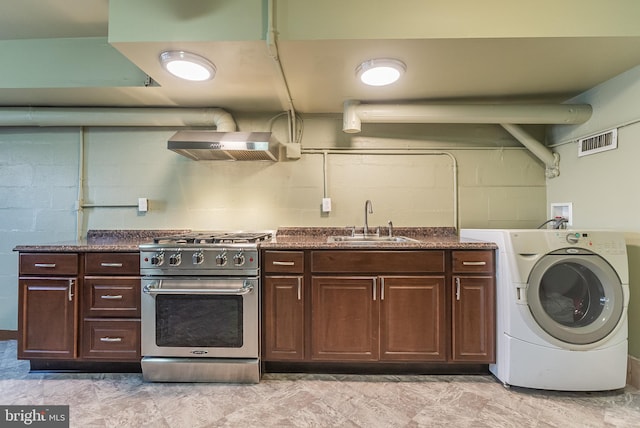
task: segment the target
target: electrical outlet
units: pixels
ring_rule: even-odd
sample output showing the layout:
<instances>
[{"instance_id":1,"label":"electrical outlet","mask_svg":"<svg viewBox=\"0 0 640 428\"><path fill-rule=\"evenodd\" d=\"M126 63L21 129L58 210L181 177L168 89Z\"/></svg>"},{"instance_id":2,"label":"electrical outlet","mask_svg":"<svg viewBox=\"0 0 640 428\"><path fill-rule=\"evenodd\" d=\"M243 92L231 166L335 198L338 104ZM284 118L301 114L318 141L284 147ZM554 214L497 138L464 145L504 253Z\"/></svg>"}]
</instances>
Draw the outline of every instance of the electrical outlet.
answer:
<instances>
[{"instance_id":1,"label":"electrical outlet","mask_svg":"<svg viewBox=\"0 0 640 428\"><path fill-rule=\"evenodd\" d=\"M322 201L322 212L323 212L327 213L331 211L331 198L323 198Z\"/></svg>"},{"instance_id":2,"label":"electrical outlet","mask_svg":"<svg viewBox=\"0 0 640 428\"><path fill-rule=\"evenodd\" d=\"M148 199L146 198L138 198L138 211L141 212L147 212L148 210Z\"/></svg>"}]
</instances>

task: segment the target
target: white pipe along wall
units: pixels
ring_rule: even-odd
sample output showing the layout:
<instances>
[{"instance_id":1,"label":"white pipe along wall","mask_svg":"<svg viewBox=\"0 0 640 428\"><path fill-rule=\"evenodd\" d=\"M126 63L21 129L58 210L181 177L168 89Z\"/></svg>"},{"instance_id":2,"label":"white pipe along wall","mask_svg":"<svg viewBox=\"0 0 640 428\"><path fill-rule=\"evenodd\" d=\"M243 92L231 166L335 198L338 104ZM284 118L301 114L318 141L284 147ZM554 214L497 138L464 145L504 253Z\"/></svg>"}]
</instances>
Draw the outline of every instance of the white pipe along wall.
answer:
<instances>
[{"instance_id":1,"label":"white pipe along wall","mask_svg":"<svg viewBox=\"0 0 640 428\"><path fill-rule=\"evenodd\" d=\"M13 107L11 108L0 108L0 126L26 126L45 127L68 126L102 126L109 127L132 126L165 126L170 127L181 126L215 126L218 132L236 132L236 123L231 114L221 108L104 108L100 107L80 108L36 107Z\"/></svg>"},{"instance_id":2,"label":"white pipe along wall","mask_svg":"<svg viewBox=\"0 0 640 428\"><path fill-rule=\"evenodd\" d=\"M451 104L362 104L356 100L348 100L344 102L343 121L343 133L361 133L361 123L454 123L499 124L528 149L546 165L546 177L553 178L559 176L559 156L514 124L578 124L586 122L592 116L592 107L587 104L533 104L529 105L513 104L469 104L465 105Z\"/></svg>"}]
</instances>

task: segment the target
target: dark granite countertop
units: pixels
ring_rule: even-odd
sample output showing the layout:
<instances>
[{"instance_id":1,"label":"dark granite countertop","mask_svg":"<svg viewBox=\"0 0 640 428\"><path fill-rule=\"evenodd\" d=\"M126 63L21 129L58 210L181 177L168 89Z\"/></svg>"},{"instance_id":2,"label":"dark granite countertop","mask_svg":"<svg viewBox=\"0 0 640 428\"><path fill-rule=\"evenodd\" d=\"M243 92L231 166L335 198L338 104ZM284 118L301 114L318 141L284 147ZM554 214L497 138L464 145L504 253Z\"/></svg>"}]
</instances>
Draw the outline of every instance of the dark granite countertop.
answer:
<instances>
[{"instance_id":1,"label":"dark granite countertop","mask_svg":"<svg viewBox=\"0 0 640 428\"><path fill-rule=\"evenodd\" d=\"M277 230L275 238L268 242L259 243L260 248L267 249L423 249L497 249L496 244L489 242L462 242L453 227L394 227L394 236L403 236L417 240L410 242L378 242L370 244L359 244L347 242L327 242L328 236L345 236L350 234L352 230L341 227L284 227ZM45 244L19 245L15 247L13 251L26 252L137 252L140 244L150 242L157 236L179 234L191 231L186 229L180 230L90 230L85 238L80 240ZM357 228L355 233L363 233L362 228Z\"/></svg>"},{"instance_id":2,"label":"dark granite countertop","mask_svg":"<svg viewBox=\"0 0 640 428\"><path fill-rule=\"evenodd\" d=\"M151 242L157 236L178 234L191 231L186 229L176 230L163 230L89 230L87 234L86 238L78 240L44 244L22 245L18 245L12 250L22 252L135 252L139 251L138 246L143 243Z\"/></svg>"},{"instance_id":3,"label":"dark granite countertop","mask_svg":"<svg viewBox=\"0 0 640 428\"><path fill-rule=\"evenodd\" d=\"M340 227L289 227L287 228L278 228L275 239L260 244L260 248L267 249L386 249L497 249L497 244L489 242L465 242L460 240L455 228L449 227L394 227L393 236L403 236L417 240L417 242L378 242L370 244L358 244L347 242L326 242L329 236L346 236L351 234L351 229ZM356 228L356 234L364 233L362 228Z\"/></svg>"}]
</instances>

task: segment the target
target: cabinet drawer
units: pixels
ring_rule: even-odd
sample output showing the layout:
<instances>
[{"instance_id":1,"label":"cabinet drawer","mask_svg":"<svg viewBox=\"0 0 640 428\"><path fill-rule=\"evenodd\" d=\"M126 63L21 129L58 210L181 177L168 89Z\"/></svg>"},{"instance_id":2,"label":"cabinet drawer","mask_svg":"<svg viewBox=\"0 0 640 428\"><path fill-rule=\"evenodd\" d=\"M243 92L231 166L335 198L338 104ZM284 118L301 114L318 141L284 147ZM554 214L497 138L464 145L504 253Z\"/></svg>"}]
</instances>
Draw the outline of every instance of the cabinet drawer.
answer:
<instances>
[{"instance_id":1,"label":"cabinet drawer","mask_svg":"<svg viewBox=\"0 0 640 428\"><path fill-rule=\"evenodd\" d=\"M140 320L85 320L83 324L83 339L82 358L96 358L112 360L140 360Z\"/></svg>"},{"instance_id":2,"label":"cabinet drawer","mask_svg":"<svg viewBox=\"0 0 640 428\"><path fill-rule=\"evenodd\" d=\"M453 258L452 266L453 272L457 272L464 273L468 272L475 273L490 273L494 271L494 252L490 250L459 250L452 252L452 260Z\"/></svg>"},{"instance_id":3,"label":"cabinet drawer","mask_svg":"<svg viewBox=\"0 0 640 428\"><path fill-rule=\"evenodd\" d=\"M311 270L316 273L361 273L365 274L380 273L401 273L405 274L423 272L439 273L445 271L445 252L440 250L418 251L369 251L329 250L327 251L313 251L311 257Z\"/></svg>"},{"instance_id":4,"label":"cabinet drawer","mask_svg":"<svg viewBox=\"0 0 640 428\"><path fill-rule=\"evenodd\" d=\"M264 262L263 264L265 272L270 273L303 273L304 269L304 253L301 251L265 251L264 256Z\"/></svg>"},{"instance_id":5,"label":"cabinet drawer","mask_svg":"<svg viewBox=\"0 0 640 428\"><path fill-rule=\"evenodd\" d=\"M78 272L78 254L46 253L21 253L19 256L19 274L24 275L76 275Z\"/></svg>"},{"instance_id":6,"label":"cabinet drawer","mask_svg":"<svg viewBox=\"0 0 640 428\"><path fill-rule=\"evenodd\" d=\"M85 273L89 275L139 275L140 258L139 253L86 253L85 258Z\"/></svg>"},{"instance_id":7,"label":"cabinet drawer","mask_svg":"<svg viewBox=\"0 0 640 428\"><path fill-rule=\"evenodd\" d=\"M140 279L137 277L85 277L83 288L83 317L140 317L140 304L141 298Z\"/></svg>"}]
</instances>

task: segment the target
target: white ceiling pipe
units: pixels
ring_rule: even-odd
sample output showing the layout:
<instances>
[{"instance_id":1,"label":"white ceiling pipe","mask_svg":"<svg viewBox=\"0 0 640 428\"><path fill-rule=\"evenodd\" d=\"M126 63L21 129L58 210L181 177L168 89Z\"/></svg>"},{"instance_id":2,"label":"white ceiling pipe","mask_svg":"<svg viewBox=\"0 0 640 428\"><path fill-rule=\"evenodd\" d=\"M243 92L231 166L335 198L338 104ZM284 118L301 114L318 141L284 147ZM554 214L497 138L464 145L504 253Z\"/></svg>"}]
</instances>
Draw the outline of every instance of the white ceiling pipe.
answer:
<instances>
[{"instance_id":1,"label":"white ceiling pipe","mask_svg":"<svg viewBox=\"0 0 640 428\"><path fill-rule=\"evenodd\" d=\"M592 112L591 106L587 104L533 104L529 105L509 104L468 104L464 105L452 104L362 104L358 101L348 100L344 102L343 123L343 132L348 133L356 133L361 132L361 123L470 123L497 124L506 123L529 124L578 124L586 122L591 116Z\"/></svg>"},{"instance_id":2,"label":"white ceiling pipe","mask_svg":"<svg viewBox=\"0 0 640 428\"><path fill-rule=\"evenodd\" d=\"M109 127L130 126L165 126L169 127L186 126L215 126L217 131L224 132L236 132L236 124L231 114L221 108L120 108L98 107L79 108L51 107L6 107L0 109L0 126L23 126L46 127L69 126L105 126Z\"/></svg>"},{"instance_id":3,"label":"white ceiling pipe","mask_svg":"<svg viewBox=\"0 0 640 428\"><path fill-rule=\"evenodd\" d=\"M502 127L527 148L530 152L544 163L546 167L546 178L554 178L559 176L559 155L553 152L547 147L534 138L517 125L509 124L501 124Z\"/></svg>"}]
</instances>

